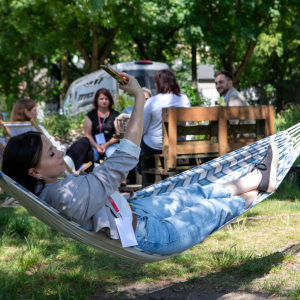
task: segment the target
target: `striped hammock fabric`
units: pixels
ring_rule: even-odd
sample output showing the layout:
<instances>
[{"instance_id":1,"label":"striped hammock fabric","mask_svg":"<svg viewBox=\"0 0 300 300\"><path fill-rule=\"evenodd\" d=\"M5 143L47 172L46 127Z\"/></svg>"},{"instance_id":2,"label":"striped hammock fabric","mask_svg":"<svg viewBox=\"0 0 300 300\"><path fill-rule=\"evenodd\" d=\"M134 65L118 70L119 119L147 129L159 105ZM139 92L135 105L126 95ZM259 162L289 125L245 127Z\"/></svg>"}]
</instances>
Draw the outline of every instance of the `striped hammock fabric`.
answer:
<instances>
[{"instance_id":1,"label":"striped hammock fabric","mask_svg":"<svg viewBox=\"0 0 300 300\"><path fill-rule=\"evenodd\" d=\"M182 173L174 176L151 186L136 192L132 200L159 194L170 191L176 187L198 182L200 185L207 185L214 182L225 183L240 178L250 171L254 165L260 161L266 153L269 143L276 143L279 149L280 155L278 170L277 187L282 181L300 152L300 123L287 130L276 134L232 152ZM150 255L132 247L126 248L122 248L121 243L117 240L110 240L105 235L97 234L72 221L69 220L36 196L31 193L8 177L4 173L0 172L0 185L3 190L20 202L30 213L49 226L78 241L100 250L125 258L140 262L153 262L163 260L179 254L179 253L170 256ZM258 196L249 209L261 202L271 194L263 193ZM231 221L216 230L216 231L227 225L234 220Z\"/></svg>"}]
</instances>

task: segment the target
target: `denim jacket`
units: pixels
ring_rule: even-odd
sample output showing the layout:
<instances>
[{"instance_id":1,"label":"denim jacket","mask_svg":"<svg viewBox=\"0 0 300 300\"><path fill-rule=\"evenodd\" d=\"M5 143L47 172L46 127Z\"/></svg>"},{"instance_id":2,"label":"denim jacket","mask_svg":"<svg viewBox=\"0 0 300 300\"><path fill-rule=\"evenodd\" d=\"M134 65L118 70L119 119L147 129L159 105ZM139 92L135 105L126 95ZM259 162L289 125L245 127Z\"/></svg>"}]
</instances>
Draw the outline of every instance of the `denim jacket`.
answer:
<instances>
[{"instance_id":1,"label":"denim jacket","mask_svg":"<svg viewBox=\"0 0 300 300\"><path fill-rule=\"evenodd\" d=\"M130 170L134 168L138 162L140 148L130 141L125 139L122 139L117 151L89 174L83 172L79 175L72 174L61 180L55 183L46 184L44 189L39 196L42 199L69 219L85 227L101 234L104 231L107 235L113 239L120 239L115 222L116 212L108 198L110 196L118 207L122 216L128 216L132 218L132 213L127 201L121 194L116 191L121 182L125 180Z\"/></svg>"}]
</instances>

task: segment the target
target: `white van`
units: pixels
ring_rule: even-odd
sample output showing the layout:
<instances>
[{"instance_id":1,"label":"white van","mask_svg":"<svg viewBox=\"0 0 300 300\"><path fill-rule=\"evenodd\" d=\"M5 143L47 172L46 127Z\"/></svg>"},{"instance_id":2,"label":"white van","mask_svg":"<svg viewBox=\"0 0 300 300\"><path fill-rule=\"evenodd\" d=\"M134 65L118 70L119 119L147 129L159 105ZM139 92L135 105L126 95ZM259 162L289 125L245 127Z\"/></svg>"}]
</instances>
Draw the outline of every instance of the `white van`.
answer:
<instances>
[{"instance_id":1,"label":"white van","mask_svg":"<svg viewBox=\"0 0 300 300\"><path fill-rule=\"evenodd\" d=\"M96 91L101 88L109 89L115 99L117 95L121 95L122 91L118 89L118 82L115 80L103 70L99 70L76 80L71 84L67 92L62 109L64 114L75 115L81 112L91 111L92 107L92 104ZM153 95L155 95L156 91L153 78L153 75L156 71L169 68L168 64L146 60L139 61L122 63L118 63L110 66L118 73L125 72L136 77L141 87L146 87L151 90Z\"/></svg>"}]
</instances>

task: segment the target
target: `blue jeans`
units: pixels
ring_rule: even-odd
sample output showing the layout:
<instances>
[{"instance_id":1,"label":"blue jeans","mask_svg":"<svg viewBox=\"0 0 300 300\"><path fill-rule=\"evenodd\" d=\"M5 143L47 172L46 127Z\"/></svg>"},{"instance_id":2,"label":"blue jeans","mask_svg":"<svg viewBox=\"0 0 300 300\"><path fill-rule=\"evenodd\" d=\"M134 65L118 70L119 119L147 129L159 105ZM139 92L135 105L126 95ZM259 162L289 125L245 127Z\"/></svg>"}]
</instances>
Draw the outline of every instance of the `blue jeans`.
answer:
<instances>
[{"instance_id":1,"label":"blue jeans","mask_svg":"<svg viewBox=\"0 0 300 300\"><path fill-rule=\"evenodd\" d=\"M111 145L105 150L104 156L107 158L111 156L117 149L119 145L119 143L115 143ZM100 158L100 154L95 147L92 147L92 149L94 153L94 161L98 163L99 163Z\"/></svg>"},{"instance_id":2,"label":"blue jeans","mask_svg":"<svg viewBox=\"0 0 300 300\"><path fill-rule=\"evenodd\" d=\"M146 198L129 201L133 206L138 218L136 230L135 234L137 239L138 244L137 248L149 254L170 255L184 251L200 242L220 226L244 212L246 205L244 199L238 196L231 197L231 190L222 184L213 184L203 187L198 184L191 184L184 187L175 188L172 192Z\"/></svg>"}]
</instances>

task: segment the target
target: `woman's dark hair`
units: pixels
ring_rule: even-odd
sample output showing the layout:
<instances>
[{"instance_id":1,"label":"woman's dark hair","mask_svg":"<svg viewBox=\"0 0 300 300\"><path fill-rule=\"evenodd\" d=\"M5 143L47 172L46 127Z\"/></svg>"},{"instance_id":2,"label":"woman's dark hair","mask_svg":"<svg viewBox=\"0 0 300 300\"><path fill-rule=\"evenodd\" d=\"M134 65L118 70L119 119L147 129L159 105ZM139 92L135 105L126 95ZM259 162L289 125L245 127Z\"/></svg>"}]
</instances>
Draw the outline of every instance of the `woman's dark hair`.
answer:
<instances>
[{"instance_id":1,"label":"woman's dark hair","mask_svg":"<svg viewBox=\"0 0 300 300\"><path fill-rule=\"evenodd\" d=\"M161 70L154 73L153 78L156 84L157 93L161 93L164 94L168 92L172 93L178 96L181 94L180 88L175 75L170 69L163 69L165 70Z\"/></svg>"},{"instance_id":2,"label":"woman's dark hair","mask_svg":"<svg viewBox=\"0 0 300 300\"><path fill-rule=\"evenodd\" d=\"M11 122L26 121L30 121L30 118L26 115L25 110L26 108L29 112L30 111L35 107L36 107L36 103L33 100L29 99L21 99L17 101L14 106L11 114L10 119Z\"/></svg>"},{"instance_id":3,"label":"woman's dark hair","mask_svg":"<svg viewBox=\"0 0 300 300\"><path fill-rule=\"evenodd\" d=\"M98 109L98 99L100 95L101 94L105 95L109 100L110 102L109 106L109 110L111 110L114 104L114 101L112 96L109 90L104 88L102 88L98 90L95 95L93 102L93 109L96 110Z\"/></svg>"},{"instance_id":4,"label":"woman's dark hair","mask_svg":"<svg viewBox=\"0 0 300 300\"><path fill-rule=\"evenodd\" d=\"M2 172L14 180L25 188L29 191L33 193L38 194L42 191L43 187L40 189L39 193L35 193L35 187L37 183L37 179L29 175L27 171L31 168L34 168L38 166L42 155L43 143L41 137L42 133L30 131L17 136L11 138L5 148L3 156ZM45 183L41 178L40 182L44 185Z\"/></svg>"}]
</instances>

